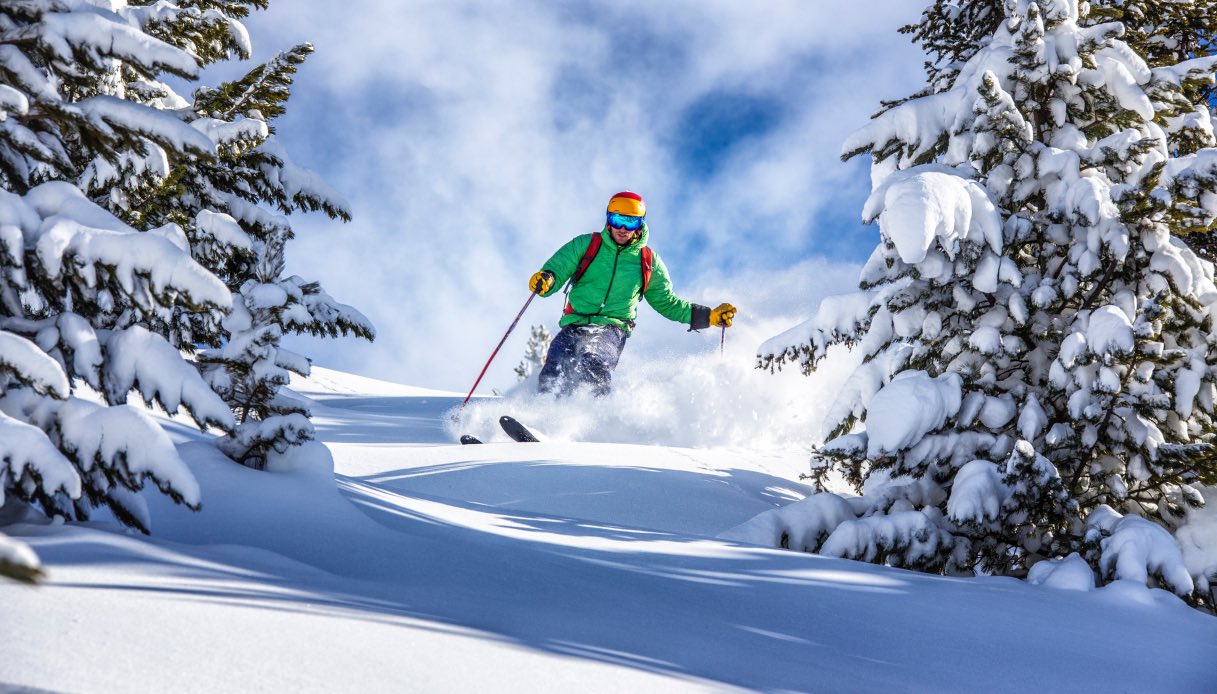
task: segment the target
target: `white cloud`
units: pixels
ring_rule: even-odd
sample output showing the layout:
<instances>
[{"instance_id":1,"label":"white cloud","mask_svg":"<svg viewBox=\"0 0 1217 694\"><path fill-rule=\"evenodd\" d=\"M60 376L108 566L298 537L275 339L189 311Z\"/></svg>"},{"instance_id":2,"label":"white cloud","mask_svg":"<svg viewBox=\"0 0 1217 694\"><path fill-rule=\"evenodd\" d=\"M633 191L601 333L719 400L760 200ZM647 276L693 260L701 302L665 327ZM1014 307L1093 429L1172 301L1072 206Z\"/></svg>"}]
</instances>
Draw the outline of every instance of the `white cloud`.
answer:
<instances>
[{"instance_id":1,"label":"white cloud","mask_svg":"<svg viewBox=\"0 0 1217 694\"><path fill-rule=\"evenodd\" d=\"M856 219L868 183L863 166L839 163L839 143L877 108L881 99L906 95L919 88L921 56L895 28L916 19L923 4L911 0L831 5L795 1L756 3L707 1L582 3L383 0L336 10L333 3L280 0L248 21L259 57L308 39L318 51L302 69L279 133L296 160L318 170L351 200L357 219L347 226L302 217L289 259L289 271L321 281L334 296L363 310L379 327L375 346L308 341L305 351L327 366L428 386L466 389L527 296L526 279L564 240L599 228L607 196L625 187L644 193L651 209L652 243L665 259L683 296L703 304L729 300L741 306L741 328L780 322L796 314L807 281L787 271L800 263L849 290L855 277L813 257L842 244L838 219ZM720 97L760 96L778 112L769 127L727 152L707 177L686 176L672 142L691 105ZM558 300L536 301L486 379L488 386L510 385L531 322L557 323ZM687 345L682 327L645 314L629 351L637 358ZM874 235L864 233L853 258L865 255Z\"/></svg>"}]
</instances>

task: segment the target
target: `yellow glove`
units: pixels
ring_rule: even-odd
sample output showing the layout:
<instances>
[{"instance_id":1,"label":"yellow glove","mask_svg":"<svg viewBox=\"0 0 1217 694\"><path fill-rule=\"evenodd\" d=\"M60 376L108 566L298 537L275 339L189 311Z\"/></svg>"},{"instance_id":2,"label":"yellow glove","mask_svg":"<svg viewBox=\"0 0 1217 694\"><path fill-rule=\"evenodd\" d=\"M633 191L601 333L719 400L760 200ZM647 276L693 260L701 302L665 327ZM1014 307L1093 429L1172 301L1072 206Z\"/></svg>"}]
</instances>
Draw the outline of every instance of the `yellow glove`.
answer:
<instances>
[{"instance_id":1,"label":"yellow glove","mask_svg":"<svg viewBox=\"0 0 1217 694\"><path fill-rule=\"evenodd\" d=\"M728 303L723 303L711 310L709 321L711 326L720 326L728 327L732 325L732 320L737 309L732 305Z\"/></svg>"},{"instance_id":2,"label":"yellow glove","mask_svg":"<svg viewBox=\"0 0 1217 694\"><path fill-rule=\"evenodd\" d=\"M538 294L543 294L549 291L553 287L555 279L553 273L543 270L534 274L530 279L528 285L531 291Z\"/></svg>"}]
</instances>

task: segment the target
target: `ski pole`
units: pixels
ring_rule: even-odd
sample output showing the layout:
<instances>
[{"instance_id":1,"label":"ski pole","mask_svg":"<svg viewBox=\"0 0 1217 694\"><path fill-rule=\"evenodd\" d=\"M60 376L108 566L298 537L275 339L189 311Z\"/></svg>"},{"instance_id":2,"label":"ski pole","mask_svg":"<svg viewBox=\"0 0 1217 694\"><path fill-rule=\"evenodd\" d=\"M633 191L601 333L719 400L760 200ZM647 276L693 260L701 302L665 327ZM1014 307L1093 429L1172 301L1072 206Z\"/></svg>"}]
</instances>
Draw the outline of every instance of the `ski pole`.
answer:
<instances>
[{"instance_id":1,"label":"ski pole","mask_svg":"<svg viewBox=\"0 0 1217 694\"><path fill-rule=\"evenodd\" d=\"M721 330L720 343L720 357L724 356L725 352L725 335L726 325L722 324Z\"/></svg>"},{"instance_id":2,"label":"ski pole","mask_svg":"<svg viewBox=\"0 0 1217 694\"><path fill-rule=\"evenodd\" d=\"M462 409L471 398L491 363L509 336L516 326L533 299L537 296L537 292L532 292L523 306L490 356L461 406Z\"/></svg>"}]
</instances>

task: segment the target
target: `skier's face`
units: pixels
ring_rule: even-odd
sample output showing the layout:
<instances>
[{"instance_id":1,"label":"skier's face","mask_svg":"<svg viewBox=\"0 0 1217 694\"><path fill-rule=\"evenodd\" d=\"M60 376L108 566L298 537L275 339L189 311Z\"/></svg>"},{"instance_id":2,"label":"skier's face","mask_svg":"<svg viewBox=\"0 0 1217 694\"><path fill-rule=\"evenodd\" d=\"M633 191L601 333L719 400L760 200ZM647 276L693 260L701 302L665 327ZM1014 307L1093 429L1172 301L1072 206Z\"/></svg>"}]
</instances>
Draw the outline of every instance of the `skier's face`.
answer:
<instances>
[{"instance_id":1,"label":"skier's face","mask_svg":"<svg viewBox=\"0 0 1217 694\"><path fill-rule=\"evenodd\" d=\"M638 232L622 228L609 226L611 236L618 245L626 245L634 236Z\"/></svg>"}]
</instances>

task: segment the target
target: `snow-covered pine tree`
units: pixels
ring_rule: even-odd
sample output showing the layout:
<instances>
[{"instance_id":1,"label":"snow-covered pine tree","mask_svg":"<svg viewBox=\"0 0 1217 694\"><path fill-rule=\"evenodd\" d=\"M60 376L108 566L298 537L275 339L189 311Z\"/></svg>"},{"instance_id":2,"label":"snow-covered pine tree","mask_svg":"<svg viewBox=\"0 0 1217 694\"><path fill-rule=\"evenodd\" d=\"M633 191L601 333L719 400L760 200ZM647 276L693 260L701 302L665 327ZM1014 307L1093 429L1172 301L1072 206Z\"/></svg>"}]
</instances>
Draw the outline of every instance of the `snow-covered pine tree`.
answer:
<instances>
[{"instance_id":1,"label":"snow-covered pine tree","mask_svg":"<svg viewBox=\"0 0 1217 694\"><path fill-rule=\"evenodd\" d=\"M259 244L285 242L295 236L284 213L321 211L332 219L350 220L348 203L313 172L294 164L274 135L269 121L284 113L293 74L313 49L304 43L255 68L239 80L197 89L191 103L175 97L183 105L174 112L212 140L219 154L217 160L173 168L153 180L119 176L98 177L93 194L108 201L115 213L137 226L148 227L172 222L184 228L193 258L223 279L232 292L258 275ZM171 323L153 327L186 351L198 346L220 347L227 335L217 316L181 311Z\"/></svg>"},{"instance_id":2,"label":"snow-covered pine tree","mask_svg":"<svg viewBox=\"0 0 1217 694\"><path fill-rule=\"evenodd\" d=\"M521 381L525 380L535 372L539 372L544 365L552 337L545 325L532 325L524 357L514 370Z\"/></svg>"},{"instance_id":3,"label":"snow-covered pine tree","mask_svg":"<svg viewBox=\"0 0 1217 694\"><path fill-rule=\"evenodd\" d=\"M212 140L176 117L122 98L124 67L150 77L164 73L192 77L199 67L194 57L141 31L140 12L154 9L56 0L25 0L0 4L0 276L0 504L14 499L40 505L47 513L82 519L98 506L108 506L121 521L147 531L146 510L136 492L149 480L174 500L198 507L199 488L167 436L144 409L124 404L133 388L171 413L183 408L202 426L233 427L231 412L172 345L141 326L165 318L178 307L221 315L231 303L231 295L220 280L189 257L181 229L170 224L140 233L90 201L77 186L90 164L101 160L120 167L133 151L171 161L214 159ZM85 385L101 394L105 404L73 395Z\"/></svg>"},{"instance_id":4,"label":"snow-covered pine tree","mask_svg":"<svg viewBox=\"0 0 1217 694\"><path fill-rule=\"evenodd\" d=\"M294 164L271 130L270 121L284 113L294 73L313 49L306 43L274 57L236 81L196 91L189 118L194 126L210 134L220 153L218 160L173 173L161 188L148 192L131 209L147 223L183 218L194 257L222 278L234 293L234 309L218 327L208 324L205 316L186 313L172 331L181 339L212 346L198 355L205 378L233 409L239 426L220 446L231 458L254 467L264 467L270 449L284 454L288 447L314 438L306 404L281 392L291 373L309 374L309 359L282 347L282 336L292 333L334 337L350 334L372 341L376 332L368 319L351 307L337 302L316 283L285 275L285 245L294 235L286 213L321 211L332 219L351 220L347 203L314 173Z\"/></svg>"},{"instance_id":5,"label":"snow-covered pine tree","mask_svg":"<svg viewBox=\"0 0 1217 694\"><path fill-rule=\"evenodd\" d=\"M260 469L266 465L271 450L283 455L290 447L312 440L315 434L306 403L281 391L290 379L289 372L308 376L310 360L281 346L282 335L289 332L335 337L349 333L372 341L375 329L358 311L334 301L317 283L304 281L297 276L283 277L285 237L276 235L266 242L257 241L258 257L254 278L246 281L234 296L234 306L223 325L228 337L222 347L201 351L198 358L205 378L235 411L238 425L232 435L220 442L220 449L236 461Z\"/></svg>"},{"instance_id":6,"label":"snow-covered pine tree","mask_svg":"<svg viewBox=\"0 0 1217 694\"><path fill-rule=\"evenodd\" d=\"M294 73L314 48L306 43L278 54L236 81L197 89L189 102L152 76L123 68L123 97L172 115L209 139L218 156L211 159L172 163L154 151L130 151L117 163L97 157L81 178L92 197L140 230L169 224L184 231L180 245L235 292L232 315L187 310L150 317L145 325L184 351L211 347L198 358L206 379L232 408L240 425L220 447L240 462L261 467L270 448L283 452L288 445L313 438L305 406L280 394L290 371L308 374L308 360L281 347L281 337L287 333L374 338L374 328L358 311L334 301L317 283L282 275L285 243L294 236L285 214L295 211L321 211L333 219L350 220L349 205L314 173L294 164L274 134L269 122L284 113ZM249 38L239 21L253 8L265 8L266 0L186 0L175 5L157 3L138 10L136 20L147 32L208 62L250 54Z\"/></svg>"},{"instance_id":7,"label":"snow-covered pine tree","mask_svg":"<svg viewBox=\"0 0 1217 694\"><path fill-rule=\"evenodd\" d=\"M1190 59L1213 55L1213 38L1217 33L1217 3L1212 0L1190 0L1186 2L1171 0L1092 0L1078 23L1084 26L1118 20L1126 29L1121 39L1141 56L1151 68L1170 66ZM962 66L987 44L1006 17L1006 0L936 0L923 11L920 22L902 27L900 32L911 36L926 51L927 93L950 89ZM1213 93L1213 85L1198 84L1184 89L1194 97L1197 90L1207 96ZM1206 100L1192 98L1193 103L1200 104Z\"/></svg>"},{"instance_id":8,"label":"snow-covered pine tree","mask_svg":"<svg viewBox=\"0 0 1217 694\"><path fill-rule=\"evenodd\" d=\"M1171 0L1091 0L1087 16L1080 18L1080 24L1088 26L1117 20L1126 28L1121 38L1151 68L1168 67L1190 60L1211 56L1217 48L1213 37L1217 36L1217 0L1190 0L1186 2ZM951 87L960 68L986 44L1004 18L1004 0L937 0L925 10L919 23L903 27L900 32L911 34L927 53L926 67L928 86L919 96L947 90ZM1147 92L1157 103L1157 118L1178 121L1169 130L1171 147L1181 154L1190 154L1215 145L1210 113L1217 88L1207 77L1186 78L1175 88L1159 91L1148 85ZM1217 233L1186 214L1186 208L1179 207L1172 215L1171 231L1184 237L1193 250L1210 261L1217 260ZM1185 198L1186 191L1172 191Z\"/></svg>"},{"instance_id":9,"label":"snow-covered pine tree","mask_svg":"<svg viewBox=\"0 0 1217 694\"><path fill-rule=\"evenodd\" d=\"M862 294L825 302L813 321L769 342L760 351L762 368L797 361L806 372L815 369L831 345L846 344L865 356L829 413L836 431L815 457L814 476L822 488L826 473L838 470L863 494L848 504L823 492L759 524L773 530L772 541L800 549L939 572L1024 575L1035 562L1081 554L1106 578L1128 578L1165 586L1179 594L1202 600L1212 576L1189 576L1171 531L1181 522L1186 508L1203 502L1196 484L1217 482L1214 446L1215 357L1213 268L1171 233L1177 215L1189 214L1211 223L1217 216L1217 149L1182 152L1175 144L1185 120L1175 117L1171 95L1181 98L1190 84L1212 79L1217 59L1203 58L1151 69L1123 40L1118 21L1085 26L1076 0L1007 2L1001 20L946 83L883 112L847 140L844 157L872 154L874 188L862 216L879 222L882 240L861 273Z\"/></svg>"},{"instance_id":10,"label":"snow-covered pine tree","mask_svg":"<svg viewBox=\"0 0 1217 694\"><path fill-rule=\"evenodd\" d=\"M288 447L313 439L314 433L305 404L280 391L292 372L307 376L310 360L281 346L282 336L291 333L336 337L349 334L372 341L375 328L359 311L335 301L316 283L285 275L285 245L294 235L285 213L320 211L332 219L351 220L347 203L315 174L295 165L272 133L268 121L284 113L296 67L313 51L311 45L303 44L273 58L234 82L195 92L196 123L205 122L217 135L230 125L235 136L217 141L222 154L217 167L195 169L178 181L192 195L170 198L196 219L194 245L202 262L224 277L234 291L234 310L223 322L223 343L199 355L205 377L235 410L239 427L220 447L232 458L253 467L264 467L269 450L284 453ZM241 127L250 122L262 124L260 128Z\"/></svg>"}]
</instances>

